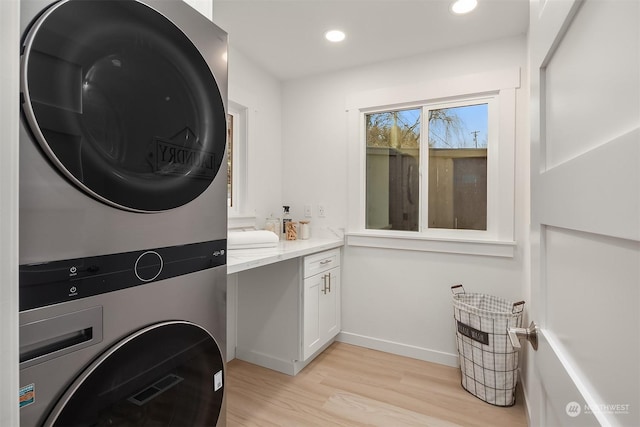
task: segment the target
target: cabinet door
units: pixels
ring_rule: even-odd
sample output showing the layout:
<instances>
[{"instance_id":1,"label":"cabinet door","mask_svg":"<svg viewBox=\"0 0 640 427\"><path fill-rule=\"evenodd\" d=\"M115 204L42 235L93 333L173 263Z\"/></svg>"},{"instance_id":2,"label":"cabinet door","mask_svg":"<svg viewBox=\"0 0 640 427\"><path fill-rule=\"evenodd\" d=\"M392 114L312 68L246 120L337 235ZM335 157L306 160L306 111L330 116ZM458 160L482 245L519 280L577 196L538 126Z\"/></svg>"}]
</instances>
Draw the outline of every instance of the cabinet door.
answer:
<instances>
[{"instance_id":1,"label":"cabinet door","mask_svg":"<svg viewBox=\"0 0 640 427\"><path fill-rule=\"evenodd\" d=\"M323 274L319 274L309 277L304 280L303 311L303 329L304 333L303 338L303 360L305 360L321 347L320 316L320 309L323 284Z\"/></svg>"},{"instance_id":2,"label":"cabinet door","mask_svg":"<svg viewBox=\"0 0 640 427\"><path fill-rule=\"evenodd\" d=\"M335 268L321 275L325 292L321 292L319 315L320 321L320 332L322 345L339 333L340 329L340 274L340 268Z\"/></svg>"},{"instance_id":3,"label":"cabinet door","mask_svg":"<svg viewBox=\"0 0 640 427\"><path fill-rule=\"evenodd\" d=\"M338 267L310 277L304 280L304 317L303 360L305 360L318 350L338 333L340 329L340 268Z\"/></svg>"}]
</instances>

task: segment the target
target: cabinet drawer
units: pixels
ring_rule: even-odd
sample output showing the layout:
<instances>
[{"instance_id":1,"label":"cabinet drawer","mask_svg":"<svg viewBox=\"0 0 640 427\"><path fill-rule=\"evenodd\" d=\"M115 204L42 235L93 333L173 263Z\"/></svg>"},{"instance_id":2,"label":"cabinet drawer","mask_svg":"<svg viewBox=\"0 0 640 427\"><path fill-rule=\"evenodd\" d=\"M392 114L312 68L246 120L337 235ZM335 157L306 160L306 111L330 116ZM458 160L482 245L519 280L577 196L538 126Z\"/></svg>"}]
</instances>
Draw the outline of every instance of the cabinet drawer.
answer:
<instances>
[{"instance_id":1,"label":"cabinet drawer","mask_svg":"<svg viewBox=\"0 0 640 427\"><path fill-rule=\"evenodd\" d=\"M331 269L340 266L340 249L336 248L331 250L307 256L304 259L304 277L306 278Z\"/></svg>"}]
</instances>

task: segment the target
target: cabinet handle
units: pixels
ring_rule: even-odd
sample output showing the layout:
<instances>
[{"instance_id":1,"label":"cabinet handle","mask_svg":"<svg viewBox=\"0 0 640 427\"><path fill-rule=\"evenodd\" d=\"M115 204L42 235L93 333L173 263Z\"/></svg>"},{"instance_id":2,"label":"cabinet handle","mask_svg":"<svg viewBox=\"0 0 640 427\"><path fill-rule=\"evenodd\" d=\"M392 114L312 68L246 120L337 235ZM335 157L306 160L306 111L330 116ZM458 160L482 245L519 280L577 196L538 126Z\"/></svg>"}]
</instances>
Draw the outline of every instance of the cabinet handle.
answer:
<instances>
[{"instance_id":1,"label":"cabinet handle","mask_svg":"<svg viewBox=\"0 0 640 427\"><path fill-rule=\"evenodd\" d=\"M326 276L327 275L323 275L322 278L323 283L322 290L321 290L324 295L326 295L327 291Z\"/></svg>"},{"instance_id":2,"label":"cabinet handle","mask_svg":"<svg viewBox=\"0 0 640 427\"><path fill-rule=\"evenodd\" d=\"M331 259L327 259L325 260L320 262L320 265L324 266L325 265L331 263L332 261Z\"/></svg>"},{"instance_id":3,"label":"cabinet handle","mask_svg":"<svg viewBox=\"0 0 640 427\"><path fill-rule=\"evenodd\" d=\"M328 278L328 292L331 292L331 274L329 274L331 273L327 274Z\"/></svg>"}]
</instances>

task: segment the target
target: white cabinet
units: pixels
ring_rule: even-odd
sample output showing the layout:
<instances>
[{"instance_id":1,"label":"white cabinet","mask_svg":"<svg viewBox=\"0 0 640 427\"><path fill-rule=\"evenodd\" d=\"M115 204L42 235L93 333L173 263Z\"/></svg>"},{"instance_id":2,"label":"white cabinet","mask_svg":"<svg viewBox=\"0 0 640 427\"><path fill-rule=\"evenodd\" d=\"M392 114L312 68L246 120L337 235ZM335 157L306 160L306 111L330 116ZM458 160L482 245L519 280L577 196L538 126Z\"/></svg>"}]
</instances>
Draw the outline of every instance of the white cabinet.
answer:
<instances>
[{"instance_id":1,"label":"white cabinet","mask_svg":"<svg viewBox=\"0 0 640 427\"><path fill-rule=\"evenodd\" d=\"M329 251L305 257L304 262L303 311L303 360L306 360L334 338L340 332L340 249Z\"/></svg>"},{"instance_id":2,"label":"white cabinet","mask_svg":"<svg viewBox=\"0 0 640 427\"><path fill-rule=\"evenodd\" d=\"M340 330L340 247L321 252L250 269L237 273L237 332L235 357L240 359L285 373L295 375L318 354L331 343Z\"/></svg>"}]
</instances>

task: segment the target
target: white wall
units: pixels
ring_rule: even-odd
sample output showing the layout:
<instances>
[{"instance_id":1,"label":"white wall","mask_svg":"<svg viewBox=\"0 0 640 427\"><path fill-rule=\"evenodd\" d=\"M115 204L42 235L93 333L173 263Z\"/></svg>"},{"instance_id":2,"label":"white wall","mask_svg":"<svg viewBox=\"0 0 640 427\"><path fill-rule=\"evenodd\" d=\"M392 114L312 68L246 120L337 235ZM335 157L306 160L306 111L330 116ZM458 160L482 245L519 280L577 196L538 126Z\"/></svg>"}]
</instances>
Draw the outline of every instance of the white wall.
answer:
<instances>
[{"instance_id":1,"label":"white wall","mask_svg":"<svg viewBox=\"0 0 640 427\"><path fill-rule=\"evenodd\" d=\"M343 270L342 340L441 363L457 364L452 315L450 285L463 282L468 292L488 293L514 300L522 298L525 281L527 227L529 155L527 119L528 98L526 66L526 38L522 36L454 50L443 51L351 70L285 82L283 86L283 197L292 207L294 217L301 217L304 204L324 203L327 207L327 218L318 218L315 211L311 222L316 227L344 227L347 223L347 170L358 165L347 165L347 147L359 141L348 141L346 105L348 96L368 90L408 85L413 83L517 67L522 67L522 84L517 93L516 179L516 254L513 259L352 247L345 247Z\"/></svg>"},{"instance_id":2,"label":"white wall","mask_svg":"<svg viewBox=\"0 0 640 427\"><path fill-rule=\"evenodd\" d=\"M183 0L188 4L199 12L204 16L210 20L212 19L213 13L213 0Z\"/></svg>"},{"instance_id":3,"label":"white wall","mask_svg":"<svg viewBox=\"0 0 640 427\"><path fill-rule=\"evenodd\" d=\"M15 1L4 2L0 3L0 50L3 54L3 64L0 70L0 138L3 147L0 159L0 239L0 426L14 426L18 425L18 340L18 157L18 98L19 84L18 80L19 60L19 2Z\"/></svg>"},{"instance_id":4,"label":"white wall","mask_svg":"<svg viewBox=\"0 0 640 427\"><path fill-rule=\"evenodd\" d=\"M281 210L282 179L281 156L281 87L280 82L245 55L232 46L233 35L230 35L228 58L228 101L245 108L247 115L247 140L248 148L246 171L242 173L242 179L246 181L247 193L241 202L241 210L236 215L242 217L255 217L258 226L263 227L265 218L272 214L277 215ZM209 19L216 23L213 0L183 0ZM245 225L245 220L238 222Z\"/></svg>"},{"instance_id":5,"label":"white wall","mask_svg":"<svg viewBox=\"0 0 640 427\"><path fill-rule=\"evenodd\" d=\"M276 215L281 212L282 198L282 135L281 131L282 117L281 113L282 89L279 81L256 64L241 52L233 48L231 35L228 59L229 69L229 100L247 108L248 118L247 138L248 142L247 176L248 180L248 194L242 214L255 216L258 226L262 227L266 218L272 213Z\"/></svg>"}]
</instances>

